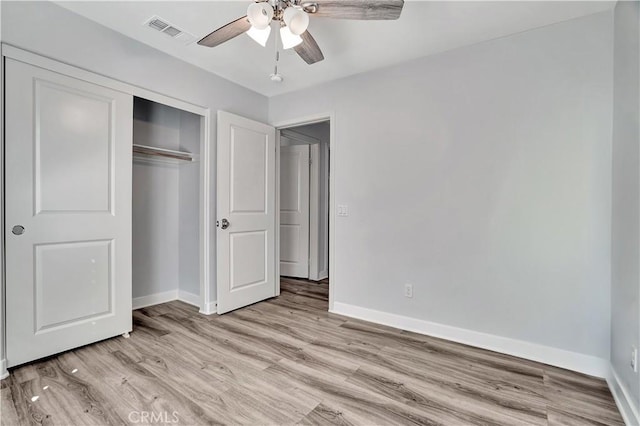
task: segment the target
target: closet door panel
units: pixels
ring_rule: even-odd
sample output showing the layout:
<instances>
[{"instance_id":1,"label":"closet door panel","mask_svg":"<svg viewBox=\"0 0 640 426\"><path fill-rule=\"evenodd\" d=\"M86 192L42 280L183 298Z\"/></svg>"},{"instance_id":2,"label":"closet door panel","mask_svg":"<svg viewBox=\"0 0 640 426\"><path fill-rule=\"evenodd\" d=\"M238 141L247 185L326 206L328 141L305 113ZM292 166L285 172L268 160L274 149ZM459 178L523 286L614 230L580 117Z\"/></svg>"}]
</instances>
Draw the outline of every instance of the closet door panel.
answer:
<instances>
[{"instance_id":1,"label":"closet door panel","mask_svg":"<svg viewBox=\"0 0 640 426\"><path fill-rule=\"evenodd\" d=\"M132 327L131 308L131 242L132 96L7 58L6 63L6 237L7 363L13 366L130 331Z\"/></svg>"}]
</instances>

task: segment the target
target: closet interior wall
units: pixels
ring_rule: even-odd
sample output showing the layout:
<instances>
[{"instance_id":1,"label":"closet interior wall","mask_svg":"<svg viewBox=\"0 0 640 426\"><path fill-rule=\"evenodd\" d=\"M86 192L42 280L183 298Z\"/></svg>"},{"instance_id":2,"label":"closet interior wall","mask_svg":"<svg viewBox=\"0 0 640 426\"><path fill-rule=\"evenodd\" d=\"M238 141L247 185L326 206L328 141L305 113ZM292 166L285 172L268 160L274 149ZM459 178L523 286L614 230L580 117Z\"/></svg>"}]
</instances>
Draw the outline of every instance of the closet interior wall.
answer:
<instances>
[{"instance_id":1,"label":"closet interior wall","mask_svg":"<svg viewBox=\"0 0 640 426\"><path fill-rule=\"evenodd\" d=\"M134 117L133 140L134 144L187 152L194 154L196 162L167 162L134 156L133 173L133 298L163 295L173 291L182 298L197 302L200 293L199 240L199 158L201 123L200 116L140 98L134 98Z\"/></svg>"}]
</instances>

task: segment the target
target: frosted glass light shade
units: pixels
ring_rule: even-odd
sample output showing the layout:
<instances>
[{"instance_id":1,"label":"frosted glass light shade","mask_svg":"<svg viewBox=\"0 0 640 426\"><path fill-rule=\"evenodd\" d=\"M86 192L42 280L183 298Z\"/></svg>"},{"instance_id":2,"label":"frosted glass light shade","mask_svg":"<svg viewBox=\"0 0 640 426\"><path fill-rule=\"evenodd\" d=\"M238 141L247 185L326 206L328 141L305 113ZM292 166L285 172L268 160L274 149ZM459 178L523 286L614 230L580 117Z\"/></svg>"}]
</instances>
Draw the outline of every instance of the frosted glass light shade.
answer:
<instances>
[{"instance_id":1,"label":"frosted glass light shade","mask_svg":"<svg viewBox=\"0 0 640 426\"><path fill-rule=\"evenodd\" d=\"M273 17L274 12L272 6L264 2L259 3L253 3L248 7L247 12L247 17L252 26L259 30L262 30L268 27Z\"/></svg>"},{"instance_id":2,"label":"frosted glass light shade","mask_svg":"<svg viewBox=\"0 0 640 426\"><path fill-rule=\"evenodd\" d=\"M281 27L280 32L281 39L283 47L283 49L289 49L298 45L302 43L302 38L298 35L292 33L287 26Z\"/></svg>"},{"instance_id":3,"label":"frosted glass light shade","mask_svg":"<svg viewBox=\"0 0 640 426\"><path fill-rule=\"evenodd\" d=\"M298 35L302 34L307 30L309 23L309 17L307 13L300 9L293 7L288 7L283 14L283 19L286 25L290 30L293 34Z\"/></svg>"},{"instance_id":4,"label":"frosted glass light shade","mask_svg":"<svg viewBox=\"0 0 640 426\"><path fill-rule=\"evenodd\" d=\"M268 26L264 29L258 29L252 26L246 33L249 36L260 45L265 46L269 38L271 30L271 26Z\"/></svg>"}]
</instances>

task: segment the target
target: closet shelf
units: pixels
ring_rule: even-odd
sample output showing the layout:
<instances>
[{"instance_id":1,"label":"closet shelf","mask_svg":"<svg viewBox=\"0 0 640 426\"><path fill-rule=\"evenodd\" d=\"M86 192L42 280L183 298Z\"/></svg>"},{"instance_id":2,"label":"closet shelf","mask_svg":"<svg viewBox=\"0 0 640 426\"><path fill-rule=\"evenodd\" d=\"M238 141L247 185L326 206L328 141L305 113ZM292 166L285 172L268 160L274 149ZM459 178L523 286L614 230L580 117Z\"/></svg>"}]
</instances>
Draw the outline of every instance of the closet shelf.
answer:
<instances>
[{"instance_id":1,"label":"closet shelf","mask_svg":"<svg viewBox=\"0 0 640 426\"><path fill-rule=\"evenodd\" d=\"M188 152L172 150L137 144L133 144L133 154L135 158L139 158L147 160L156 160L164 162L180 163L185 162L191 162L195 161L194 155Z\"/></svg>"}]
</instances>

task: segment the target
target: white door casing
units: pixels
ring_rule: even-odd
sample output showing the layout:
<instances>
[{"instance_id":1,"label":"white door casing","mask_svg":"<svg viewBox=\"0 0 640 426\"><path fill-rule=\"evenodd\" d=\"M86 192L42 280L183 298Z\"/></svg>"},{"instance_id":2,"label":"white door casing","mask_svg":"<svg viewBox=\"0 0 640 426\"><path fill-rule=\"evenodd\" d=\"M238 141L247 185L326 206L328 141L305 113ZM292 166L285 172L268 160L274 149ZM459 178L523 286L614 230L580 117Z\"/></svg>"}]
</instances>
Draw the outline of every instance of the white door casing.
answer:
<instances>
[{"instance_id":1,"label":"white door casing","mask_svg":"<svg viewBox=\"0 0 640 426\"><path fill-rule=\"evenodd\" d=\"M131 304L131 225L132 111L133 99L130 95L6 58L5 162L6 180L6 234L7 363L13 366L130 331L132 327Z\"/></svg>"},{"instance_id":2,"label":"white door casing","mask_svg":"<svg viewBox=\"0 0 640 426\"><path fill-rule=\"evenodd\" d=\"M309 279L309 184L310 174L309 170L310 146L306 144L286 145L280 147L280 275L286 276ZM280 138L286 141L285 135Z\"/></svg>"},{"instance_id":3,"label":"white door casing","mask_svg":"<svg viewBox=\"0 0 640 426\"><path fill-rule=\"evenodd\" d=\"M217 312L221 314L275 296L277 291L276 283L275 230L276 210L275 171L276 147L275 129L267 125L219 110L218 115L217 166ZM222 226L226 219L228 226Z\"/></svg>"}]
</instances>

